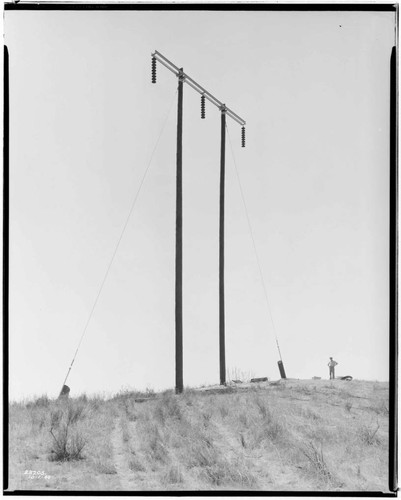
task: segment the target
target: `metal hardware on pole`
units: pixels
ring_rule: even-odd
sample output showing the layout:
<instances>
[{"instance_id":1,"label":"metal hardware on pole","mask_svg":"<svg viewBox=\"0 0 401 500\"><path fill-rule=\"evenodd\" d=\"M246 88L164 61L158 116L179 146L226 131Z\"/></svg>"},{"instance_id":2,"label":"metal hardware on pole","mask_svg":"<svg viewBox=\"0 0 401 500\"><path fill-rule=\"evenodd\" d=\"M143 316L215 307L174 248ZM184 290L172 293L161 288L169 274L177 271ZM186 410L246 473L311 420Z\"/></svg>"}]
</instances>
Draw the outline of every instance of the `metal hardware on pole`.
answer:
<instances>
[{"instance_id":1,"label":"metal hardware on pole","mask_svg":"<svg viewBox=\"0 0 401 500\"><path fill-rule=\"evenodd\" d=\"M183 71L181 68L179 73L178 90L177 127L177 146L176 161L177 165L176 182L176 268L175 307L176 348L175 352L176 356L176 385L175 389L178 394L183 392L183 324L182 301L182 142L183 120Z\"/></svg>"},{"instance_id":2,"label":"metal hardware on pole","mask_svg":"<svg viewBox=\"0 0 401 500\"><path fill-rule=\"evenodd\" d=\"M225 344L225 306L224 283L224 237L225 195L225 153L226 131L226 108L224 104L221 108L221 144L220 167L220 213L219 236L219 337L220 371L220 384L225 386L226 382Z\"/></svg>"}]
</instances>

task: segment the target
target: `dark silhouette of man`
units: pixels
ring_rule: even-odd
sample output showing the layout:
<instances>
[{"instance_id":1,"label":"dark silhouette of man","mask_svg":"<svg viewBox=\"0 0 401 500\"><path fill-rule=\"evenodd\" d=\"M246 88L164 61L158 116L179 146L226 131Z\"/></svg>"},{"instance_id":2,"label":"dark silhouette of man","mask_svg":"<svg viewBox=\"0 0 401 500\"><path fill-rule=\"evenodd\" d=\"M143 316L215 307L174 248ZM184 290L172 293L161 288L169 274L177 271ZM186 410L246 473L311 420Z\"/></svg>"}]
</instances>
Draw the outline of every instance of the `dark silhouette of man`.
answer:
<instances>
[{"instance_id":1,"label":"dark silhouette of man","mask_svg":"<svg viewBox=\"0 0 401 500\"><path fill-rule=\"evenodd\" d=\"M338 363L331 357L330 358L330 362L328 363L329 369L330 380L331 379L335 379L335 367Z\"/></svg>"}]
</instances>

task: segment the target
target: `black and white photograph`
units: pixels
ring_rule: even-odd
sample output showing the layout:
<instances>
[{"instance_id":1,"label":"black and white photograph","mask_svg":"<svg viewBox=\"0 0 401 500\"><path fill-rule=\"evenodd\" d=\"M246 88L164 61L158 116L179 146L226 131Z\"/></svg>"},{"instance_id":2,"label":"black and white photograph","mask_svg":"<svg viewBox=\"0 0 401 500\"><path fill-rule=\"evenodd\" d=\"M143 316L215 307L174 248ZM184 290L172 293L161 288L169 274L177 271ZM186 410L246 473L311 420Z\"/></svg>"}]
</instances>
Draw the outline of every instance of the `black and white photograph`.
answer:
<instances>
[{"instance_id":1,"label":"black and white photograph","mask_svg":"<svg viewBox=\"0 0 401 500\"><path fill-rule=\"evenodd\" d=\"M287 494L396 495L396 253L397 91L398 5L389 3L351 4L191 4L35 2L15 0L4 4L3 311L4 494L164 494Z\"/></svg>"}]
</instances>

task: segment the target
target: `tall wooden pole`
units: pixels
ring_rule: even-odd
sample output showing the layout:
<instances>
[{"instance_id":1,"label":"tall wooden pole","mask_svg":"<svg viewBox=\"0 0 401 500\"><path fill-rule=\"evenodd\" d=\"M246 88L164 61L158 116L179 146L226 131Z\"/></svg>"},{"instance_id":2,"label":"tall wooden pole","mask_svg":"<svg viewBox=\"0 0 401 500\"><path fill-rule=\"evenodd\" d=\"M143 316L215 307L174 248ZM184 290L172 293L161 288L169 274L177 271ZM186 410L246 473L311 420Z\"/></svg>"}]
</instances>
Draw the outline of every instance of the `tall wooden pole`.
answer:
<instances>
[{"instance_id":1,"label":"tall wooden pole","mask_svg":"<svg viewBox=\"0 0 401 500\"><path fill-rule=\"evenodd\" d=\"M395 45L391 50L390 65L390 97L389 104L390 108L389 112L390 118L390 145L389 158L390 162L389 177L389 215L390 237L389 270L389 329L390 333L389 346L389 389L392 396L389 400L389 410L390 420L389 425L390 435L395 436L397 432L398 394L397 380L396 375L398 371L399 362L398 357L398 344L397 334L398 328L397 291L399 263L397 261L397 215L398 211L397 188L398 182L397 155L399 147L398 142L397 126L398 110L398 80L397 49ZM396 491L398 486L397 482L398 460L397 446L392 446L389 452L389 470L390 474L389 487L390 491Z\"/></svg>"},{"instance_id":2,"label":"tall wooden pole","mask_svg":"<svg viewBox=\"0 0 401 500\"><path fill-rule=\"evenodd\" d=\"M175 354L176 358L176 393L183 393L183 326L182 303L182 140L183 118L183 78L182 73L179 77L178 90L177 132L177 146L176 161L177 165L176 184L176 272L175 295L175 315L176 337L176 350Z\"/></svg>"},{"instance_id":3,"label":"tall wooden pole","mask_svg":"<svg viewBox=\"0 0 401 500\"><path fill-rule=\"evenodd\" d=\"M7 46L4 45L3 102L3 204L3 391L4 401L8 401L9 393L9 293L9 55ZM3 442L4 450L8 450L9 438L9 433L8 426L3 425ZM3 470L3 485L6 490L8 487L9 475L8 464ZM8 416L8 405L3 404L3 422L7 422ZM6 465L9 462L5 461Z\"/></svg>"},{"instance_id":4,"label":"tall wooden pole","mask_svg":"<svg viewBox=\"0 0 401 500\"><path fill-rule=\"evenodd\" d=\"M220 173L220 214L219 237L219 342L220 364L220 384L225 386L226 382L225 346L225 315L224 280L224 218L225 188L225 149L226 127L226 110L224 105L221 109L221 140Z\"/></svg>"}]
</instances>

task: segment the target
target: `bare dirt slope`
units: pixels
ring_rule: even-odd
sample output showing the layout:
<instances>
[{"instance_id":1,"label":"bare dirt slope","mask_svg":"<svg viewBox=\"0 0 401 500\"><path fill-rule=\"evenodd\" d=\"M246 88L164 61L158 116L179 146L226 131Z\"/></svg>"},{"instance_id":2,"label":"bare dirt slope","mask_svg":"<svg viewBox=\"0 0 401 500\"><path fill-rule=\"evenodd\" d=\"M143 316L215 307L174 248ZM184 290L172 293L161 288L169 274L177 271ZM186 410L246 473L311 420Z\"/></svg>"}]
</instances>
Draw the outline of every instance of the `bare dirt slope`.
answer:
<instances>
[{"instance_id":1,"label":"bare dirt slope","mask_svg":"<svg viewBox=\"0 0 401 500\"><path fill-rule=\"evenodd\" d=\"M127 392L107 401L83 397L63 402L51 401L44 397L30 404L10 404L10 489L148 491L176 490L351 491L388 491L388 384L380 382L289 380L256 384L239 384L228 388L211 387L200 390L188 390L178 397L170 391L155 395L144 402L138 402L138 394Z\"/></svg>"}]
</instances>

